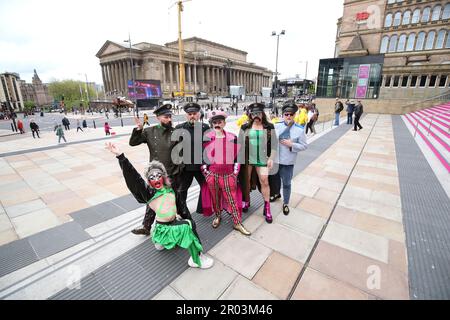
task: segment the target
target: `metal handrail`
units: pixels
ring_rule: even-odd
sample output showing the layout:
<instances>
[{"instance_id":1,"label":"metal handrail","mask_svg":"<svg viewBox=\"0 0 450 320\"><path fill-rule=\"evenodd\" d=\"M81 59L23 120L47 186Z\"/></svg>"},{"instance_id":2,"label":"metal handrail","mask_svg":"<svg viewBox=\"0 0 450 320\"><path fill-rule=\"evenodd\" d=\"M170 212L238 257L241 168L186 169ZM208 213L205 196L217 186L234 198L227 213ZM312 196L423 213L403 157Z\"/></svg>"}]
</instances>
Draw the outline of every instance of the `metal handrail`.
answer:
<instances>
[{"instance_id":1,"label":"metal handrail","mask_svg":"<svg viewBox=\"0 0 450 320\"><path fill-rule=\"evenodd\" d=\"M436 114L431 115L433 116L425 116L418 119L416 124L414 136L415 139L417 134L418 128L418 126L421 119L431 118L431 121L428 130L427 136L429 136L430 135L431 127L435 117L438 115ZM442 114L450 114L450 111L444 111L446 112L442 112ZM449 129L450 131L450 128Z\"/></svg>"}]
</instances>

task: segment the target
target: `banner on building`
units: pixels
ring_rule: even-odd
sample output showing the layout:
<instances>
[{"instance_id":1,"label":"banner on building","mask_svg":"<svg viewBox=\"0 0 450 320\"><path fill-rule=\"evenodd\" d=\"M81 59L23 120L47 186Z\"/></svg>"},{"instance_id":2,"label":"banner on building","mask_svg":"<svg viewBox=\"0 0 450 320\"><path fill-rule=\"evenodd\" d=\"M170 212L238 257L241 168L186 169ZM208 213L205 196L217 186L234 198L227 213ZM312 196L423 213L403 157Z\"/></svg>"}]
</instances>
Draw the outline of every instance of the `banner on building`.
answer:
<instances>
[{"instance_id":1,"label":"banner on building","mask_svg":"<svg viewBox=\"0 0 450 320\"><path fill-rule=\"evenodd\" d=\"M370 75L370 64L366 64L364 65L360 65L358 75L358 79L355 98L358 99L362 99L366 98L369 81Z\"/></svg>"}]
</instances>

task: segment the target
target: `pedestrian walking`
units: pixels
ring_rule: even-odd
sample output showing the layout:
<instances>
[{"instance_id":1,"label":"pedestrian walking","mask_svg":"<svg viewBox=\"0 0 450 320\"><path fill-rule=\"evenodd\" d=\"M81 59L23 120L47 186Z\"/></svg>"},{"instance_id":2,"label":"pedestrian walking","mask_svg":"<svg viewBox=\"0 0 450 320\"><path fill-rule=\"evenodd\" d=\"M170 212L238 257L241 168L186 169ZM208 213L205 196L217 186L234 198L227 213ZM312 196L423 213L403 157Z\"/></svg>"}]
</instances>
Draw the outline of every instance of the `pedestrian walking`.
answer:
<instances>
[{"instance_id":1,"label":"pedestrian walking","mask_svg":"<svg viewBox=\"0 0 450 320\"><path fill-rule=\"evenodd\" d=\"M20 132L20 134L24 134L25 133L24 126L23 122L20 120L18 120L17 125L18 128Z\"/></svg>"},{"instance_id":2,"label":"pedestrian walking","mask_svg":"<svg viewBox=\"0 0 450 320\"><path fill-rule=\"evenodd\" d=\"M143 119L143 126L148 125L146 126L150 126L149 122L149 118L147 114L145 113L144 112Z\"/></svg>"},{"instance_id":3,"label":"pedestrian walking","mask_svg":"<svg viewBox=\"0 0 450 320\"><path fill-rule=\"evenodd\" d=\"M303 127L304 127L307 125L308 121L308 113L307 108L305 104L300 104L300 109L294 119L294 122Z\"/></svg>"},{"instance_id":4,"label":"pedestrian walking","mask_svg":"<svg viewBox=\"0 0 450 320\"><path fill-rule=\"evenodd\" d=\"M363 113L363 106L360 100L359 99L355 107L355 113L354 130L352 131L357 131L357 128L359 128L359 130L363 129L359 121Z\"/></svg>"},{"instance_id":5,"label":"pedestrian walking","mask_svg":"<svg viewBox=\"0 0 450 320\"><path fill-rule=\"evenodd\" d=\"M353 123L353 114L355 109L355 105L354 101L351 101L347 100L346 102L347 110L346 108L347 114L347 123L348 125L352 125Z\"/></svg>"},{"instance_id":6,"label":"pedestrian walking","mask_svg":"<svg viewBox=\"0 0 450 320\"><path fill-rule=\"evenodd\" d=\"M63 126L64 124L65 130L70 130L70 122L68 118L66 117L65 116L62 120L62 121Z\"/></svg>"},{"instance_id":7,"label":"pedestrian walking","mask_svg":"<svg viewBox=\"0 0 450 320\"><path fill-rule=\"evenodd\" d=\"M306 135L308 134L309 130L315 135L316 133L315 129L314 124L316 120L315 115L315 110L312 104L308 108L308 123L306 127Z\"/></svg>"},{"instance_id":8,"label":"pedestrian walking","mask_svg":"<svg viewBox=\"0 0 450 320\"><path fill-rule=\"evenodd\" d=\"M58 137L58 144L60 143L61 139L63 139L65 143L66 142L67 142L65 138L64 131L61 125L58 125L58 128L56 130L56 134Z\"/></svg>"},{"instance_id":9,"label":"pedestrian walking","mask_svg":"<svg viewBox=\"0 0 450 320\"><path fill-rule=\"evenodd\" d=\"M340 113L343 111L343 107L344 109L342 102L338 99L340 98L336 98L335 109L335 120L334 124L335 126L339 126L340 124Z\"/></svg>"},{"instance_id":10,"label":"pedestrian walking","mask_svg":"<svg viewBox=\"0 0 450 320\"><path fill-rule=\"evenodd\" d=\"M39 133L39 126L36 124L34 119L31 119L30 122L30 128L32 132L33 138L35 138L35 133L39 139L40 138Z\"/></svg>"},{"instance_id":11,"label":"pedestrian walking","mask_svg":"<svg viewBox=\"0 0 450 320\"><path fill-rule=\"evenodd\" d=\"M111 135L110 130L112 129L108 123L109 122L105 122L104 127L105 132L106 136L110 136Z\"/></svg>"},{"instance_id":12,"label":"pedestrian walking","mask_svg":"<svg viewBox=\"0 0 450 320\"><path fill-rule=\"evenodd\" d=\"M81 129L81 124L79 119L77 119L77 133L80 129L83 133L82 127Z\"/></svg>"}]
</instances>

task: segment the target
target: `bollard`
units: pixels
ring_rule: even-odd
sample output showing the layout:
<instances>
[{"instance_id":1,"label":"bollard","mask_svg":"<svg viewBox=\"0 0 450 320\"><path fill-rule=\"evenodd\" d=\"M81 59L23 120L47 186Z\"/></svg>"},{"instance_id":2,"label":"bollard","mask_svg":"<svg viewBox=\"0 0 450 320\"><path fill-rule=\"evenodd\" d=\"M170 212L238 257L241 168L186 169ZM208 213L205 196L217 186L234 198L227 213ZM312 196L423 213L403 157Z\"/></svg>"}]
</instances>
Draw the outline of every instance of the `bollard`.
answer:
<instances>
[{"instance_id":1,"label":"bollard","mask_svg":"<svg viewBox=\"0 0 450 320\"><path fill-rule=\"evenodd\" d=\"M121 126L123 127L124 126L123 123L123 119L121 117Z\"/></svg>"},{"instance_id":2,"label":"bollard","mask_svg":"<svg viewBox=\"0 0 450 320\"><path fill-rule=\"evenodd\" d=\"M93 122L94 129L96 129L96 124L94 119Z\"/></svg>"}]
</instances>

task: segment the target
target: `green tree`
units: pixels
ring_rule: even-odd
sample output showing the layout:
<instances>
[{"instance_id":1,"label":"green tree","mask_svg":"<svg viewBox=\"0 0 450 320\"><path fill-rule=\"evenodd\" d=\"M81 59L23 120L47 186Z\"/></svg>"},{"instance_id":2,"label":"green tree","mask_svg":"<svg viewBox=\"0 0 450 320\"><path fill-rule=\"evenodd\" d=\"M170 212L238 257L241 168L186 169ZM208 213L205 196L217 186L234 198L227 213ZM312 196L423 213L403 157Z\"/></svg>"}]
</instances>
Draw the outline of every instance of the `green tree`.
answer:
<instances>
[{"instance_id":1,"label":"green tree","mask_svg":"<svg viewBox=\"0 0 450 320\"><path fill-rule=\"evenodd\" d=\"M61 81L55 80L49 84L49 92L58 102L64 100L64 103L66 110L71 111L73 106L78 108L82 103L85 109L88 105L86 94L86 87L84 82L72 80L65 80ZM90 100L95 96L95 92L92 87L88 86L87 88Z\"/></svg>"},{"instance_id":2,"label":"green tree","mask_svg":"<svg viewBox=\"0 0 450 320\"><path fill-rule=\"evenodd\" d=\"M32 101L28 101L24 102L24 111L31 111L32 109L35 105L36 104Z\"/></svg>"}]
</instances>

